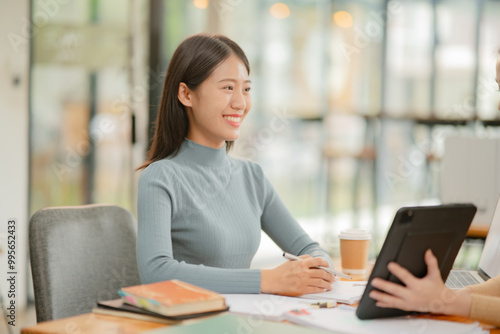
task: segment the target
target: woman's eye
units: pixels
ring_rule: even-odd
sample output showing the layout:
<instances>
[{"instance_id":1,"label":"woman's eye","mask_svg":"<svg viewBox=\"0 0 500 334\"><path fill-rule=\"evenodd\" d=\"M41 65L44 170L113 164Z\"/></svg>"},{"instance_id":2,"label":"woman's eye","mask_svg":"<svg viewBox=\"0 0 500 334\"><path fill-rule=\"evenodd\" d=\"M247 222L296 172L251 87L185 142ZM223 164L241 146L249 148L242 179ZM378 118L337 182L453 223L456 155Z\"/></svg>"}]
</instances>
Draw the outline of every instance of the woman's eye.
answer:
<instances>
[{"instance_id":1,"label":"woman's eye","mask_svg":"<svg viewBox=\"0 0 500 334\"><path fill-rule=\"evenodd\" d=\"M224 89L229 90L233 90L233 86L228 86L224 87Z\"/></svg>"},{"instance_id":2,"label":"woman's eye","mask_svg":"<svg viewBox=\"0 0 500 334\"><path fill-rule=\"evenodd\" d=\"M247 88L245 88L244 91L246 92L250 92L251 88L249 87Z\"/></svg>"}]
</instances>

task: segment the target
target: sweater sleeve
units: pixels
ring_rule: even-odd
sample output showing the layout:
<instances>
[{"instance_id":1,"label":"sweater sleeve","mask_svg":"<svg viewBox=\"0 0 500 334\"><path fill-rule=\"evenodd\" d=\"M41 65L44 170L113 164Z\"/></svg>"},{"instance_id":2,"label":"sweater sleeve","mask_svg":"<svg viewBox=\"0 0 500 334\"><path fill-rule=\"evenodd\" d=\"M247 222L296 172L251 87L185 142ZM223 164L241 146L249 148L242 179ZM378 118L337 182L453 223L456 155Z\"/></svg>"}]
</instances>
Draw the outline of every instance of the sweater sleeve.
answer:
<instances>
[{"instance_id":1,"label":"sweater sleeve","mask_svg":"<svg viewBox=\"0 0 500 334\"><path fill-rule=\"evenodd\" d=\"M173 256L171 232L172 197L176 195L171 193L165 183L165 171L152 164L140 175L138 190L138 224L137 257L138 265L141 281L144 284L173 279L178 279L220 293L260 293L260 269L229 269L190 264L175 260Z\"/></svg>"},{"instance_id":2,"label":"sweater sleeve","mask_svg":"<svg viewBox=\"0 0 500 334\"><path fill-rule=\"evenodd\" d=\"M471 307L470 318L482 322L490 324L497 326L500 326L500 296L491 296L479 294L473 294Z\"/></svg>"},{"instance_id":3,"label":"sweater sleeve","mask_svg":"<svg viewBox=\"0 0 500 334\"><path fill-rule=\"evenodd\" d=\"M258 180L262 187L263 197L263 213L261 219L261 224L262 228L277 245L284 251L296 255L303 255L308 254L313 257L322 257L327 261L332 269L334 268L330 255L315 242L309 236L302 228L287 208L272 185L263 173L262 169L258 164L254 164L255 173Z\"/></svg>"},{"instance_id":4,"label":"sweater sleeve","mask_svg":"<svg viewBox=\"0 0 500 334\"><path fill-rule=\"evenodd\" d=\"M483 283L469 286L468 288L474 292L472 293L478 294L494 296L496 296L500 297L500 276L499 276L492 278Z\"/></svg>"},{"instance_id":5,"label":"sweater sleeve","mask_svg":"<svg viewBox=\"0 0 500 334\"><path fill-rule=\"evenodd\" d=\"M472 299L470 318L497 326L500 326L500 275L483 283L467 287L473 292Z\"/></svg>"}]
</instances>

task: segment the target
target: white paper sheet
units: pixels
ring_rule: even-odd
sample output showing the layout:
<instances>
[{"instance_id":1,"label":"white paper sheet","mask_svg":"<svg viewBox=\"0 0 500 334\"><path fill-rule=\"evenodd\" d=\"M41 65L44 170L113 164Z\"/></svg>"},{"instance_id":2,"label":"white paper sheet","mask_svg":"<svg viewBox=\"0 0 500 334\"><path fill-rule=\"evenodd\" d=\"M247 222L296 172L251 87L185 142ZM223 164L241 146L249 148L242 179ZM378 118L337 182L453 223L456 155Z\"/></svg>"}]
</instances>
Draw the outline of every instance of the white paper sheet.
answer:
<instances>
[{"instance_id":1,"label":"white paper sheet","mask_svg":"<svg viewBox=\"0 0 500 334\"><path fill-rule=\"evenodd\" d=\"M312 308L311 303L317 302L321 300L307 300L299 298L282 296L270 294L222 294L224 296L230 312L240 314L253 315L266 320L279 321L283 320L283 314L291 310L298 309L308 309Z\"/></svg>"},{"instance_id":2,"label":"white paper sheet","mask_svg":"<svg viewBox=\"0 0 500 334\"><path fill-rule=\"evenodd\" d=\"M351 304L355 303L359 301L366 287L367 281L337 281L332 284L332 290L326 292L313 294L307 294L300 297L301 298L309 299L328 300L335 300L340 303Z\"/></svg>"},{"instance_id":3,"label":"white paper sheet","mask_svg":"<svg viewBox=\"0 0 500 334\"><path fill-rule=\"evenodd\" d=\"M390 333L405 334L441 334L445 333L464 334L484 334L489 333L481 328L478 323L469 324L447 321L419 318L407 318L403 317L369 320L359 320L356 316L354 307L343 305L338 306L340 307L329 309L311 309L301 314L297 314L289 312L285 314L285 319L295 323L309 327L314 327L347 334L353 333L358 334L386 334Z\"/></svg>"}]
</instances>

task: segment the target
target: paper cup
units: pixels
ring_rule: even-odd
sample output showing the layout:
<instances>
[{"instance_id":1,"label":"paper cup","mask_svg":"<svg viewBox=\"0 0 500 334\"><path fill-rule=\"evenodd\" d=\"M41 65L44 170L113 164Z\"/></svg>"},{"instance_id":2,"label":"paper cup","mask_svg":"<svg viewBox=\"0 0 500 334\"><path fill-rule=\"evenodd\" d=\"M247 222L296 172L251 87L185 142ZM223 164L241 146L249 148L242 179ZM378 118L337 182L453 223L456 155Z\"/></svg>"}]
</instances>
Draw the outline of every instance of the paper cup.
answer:
<instances>
[{"instance_id":1,"label":"paper cup","mask_svg":"<svg viewBox=\"0 0 500 334\"><path fill-rule=\"evenodd\" d=\"M369 244L371 237L370 233L366 230L358 229L347 229L349 230L344 230L339 234L342 271L347 274L364 274L366 271L369 249Z\"/></svg>"}]
</instances>

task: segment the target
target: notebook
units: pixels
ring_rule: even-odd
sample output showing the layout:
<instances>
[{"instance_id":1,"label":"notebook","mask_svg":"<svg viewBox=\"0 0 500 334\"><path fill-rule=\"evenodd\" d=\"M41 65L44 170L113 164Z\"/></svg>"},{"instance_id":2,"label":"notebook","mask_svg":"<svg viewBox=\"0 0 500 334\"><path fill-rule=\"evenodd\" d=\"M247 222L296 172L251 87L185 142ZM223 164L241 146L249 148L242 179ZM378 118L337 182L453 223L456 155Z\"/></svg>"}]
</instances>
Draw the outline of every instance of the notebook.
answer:
<instances>
[{"instance_id":1,"label":"notebook","mask_svg":"<svg viewBox=\"0 0 500 334\"><path fill-rule=\"evenodd\" d=\"M122 288L118 292L125 303L156 313L171 317L216 311L226 311L227 307L223 296L215 292L178 280L173 280L164 281Z\"/></svg>"},{"instance_id":2,"label":"notebook","mask_svg":"<svg viewBox=\"0 0 500 334\"><path fill-rule=\"evenodd\" d=\"M126 304L120 299L114 299L116 300L102 301L97 303L97 307L92 309L92 313L110 315L134 319L163 323L168 324L174 324L179 322L179 320L161 315Z\"/></svg>"},{"instance_id":3,"label":"notebook","mask_svg":"<svg viewBox=\"0 0 500 334\"><path fill-rule=\"evenodd\" d=\"M500 275L500 197L499 197L490 226L488 234L486 239L477 270L452 270L446 281L446 286L453 289L462 288L469 285L481 283L493 277Z\"/></svg>"}]
</instances>

